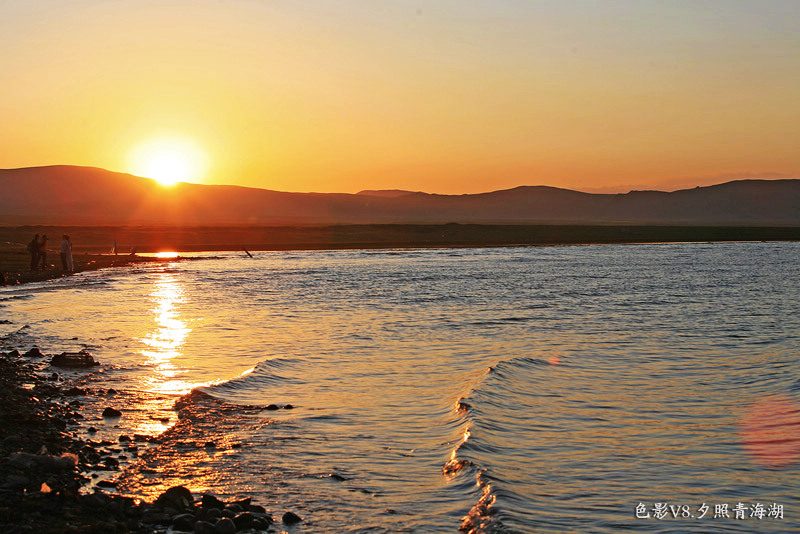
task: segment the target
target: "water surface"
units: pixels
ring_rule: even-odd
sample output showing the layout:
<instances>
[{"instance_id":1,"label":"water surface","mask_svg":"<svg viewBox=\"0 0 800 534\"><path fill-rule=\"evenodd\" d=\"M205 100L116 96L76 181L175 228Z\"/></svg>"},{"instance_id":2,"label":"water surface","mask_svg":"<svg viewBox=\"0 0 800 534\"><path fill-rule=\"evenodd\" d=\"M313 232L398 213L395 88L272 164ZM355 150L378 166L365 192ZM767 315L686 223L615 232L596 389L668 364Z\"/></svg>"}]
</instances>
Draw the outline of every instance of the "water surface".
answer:
<instances>
[{"instance_id":1,"label":"water surface","mask_svg":"<svg viewBox=\"0 0 800 534\"><path fill-rule=\"evenodd\" d=\"M148 496L167 483L187 482L193 490L250 494L273 510L293 509L306 519L299 532L457 532L460 526L484 532L788 532L799 518L800 366L798 362L800 245L792 242L474 249L278 252L95 272L30 286L0 290L2 313L15 323L1 326L6 346L36 342L48 352L87 347L106 367L91 382L144 393L131 397L142 417L119 421L133 431L162 432L176 420L161 420L173 397L197 386L227 404L178 429L188 440L202 438L219 444L214 450L179 450L167 474L138 490ZM784 519L749 517L757 505L783 505ZM656 502L674 506L678 517L653 518ZM713 517L717 505L728 504L731 518ZM747 518L734 519L737 503L747 506ZM269 404L294 406L293 410L261 410ZM638 504L651 518L636 518Z\"/></svg>"}]
</instances>

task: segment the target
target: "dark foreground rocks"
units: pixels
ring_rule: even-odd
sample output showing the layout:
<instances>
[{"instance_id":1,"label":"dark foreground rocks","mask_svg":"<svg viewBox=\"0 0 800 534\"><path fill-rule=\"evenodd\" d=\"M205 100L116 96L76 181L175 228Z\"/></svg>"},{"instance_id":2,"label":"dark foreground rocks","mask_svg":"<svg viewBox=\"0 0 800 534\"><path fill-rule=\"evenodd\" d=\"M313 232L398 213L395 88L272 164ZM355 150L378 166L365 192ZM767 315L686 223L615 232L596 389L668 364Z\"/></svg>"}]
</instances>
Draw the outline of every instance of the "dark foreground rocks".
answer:
<instances>
[{"instance_id":1,"label":"dark foreground rocks","mask_svg":"<svg viewBox=\"0 0 800 534\"><path fill-rule=\"evenodd\" d=\"M66 352L53 356L50 363L52 366L64 368L89 368L100 365L86 349L76 352Z\"/></svg>"},{"instance_id":2,"label":"dark foreground rocks","mask_svg":"<svg viewBox=\"0 0 800 534\"><path fill-rule=\"evenodd\" d=\"M82 440L73 432L82 416L74 410L82 404L73 397L88 394L86 389L55 385L46 361L37 361L42 353L38 349L27 353L24 359L17 350L0 352L0 446L0 534L78 534L191 532L201 534L223 534L276 532L278 525L265 508L252 503L250 497L226 500L210 494L193 495L188 488L181 486L169 488L151 503L116 494L116 482L102 479L91 494L84 490L89 479L86 475L98 471L119 471L119 464L114 457L106 457L114 443ZM134 434L133 438L121 435L118 442L131 449L144 441L157 443L158 439ZM295 513L289 512L282 517L282 528L290 528L302 520Z\"/></svg>"}]
</instances>

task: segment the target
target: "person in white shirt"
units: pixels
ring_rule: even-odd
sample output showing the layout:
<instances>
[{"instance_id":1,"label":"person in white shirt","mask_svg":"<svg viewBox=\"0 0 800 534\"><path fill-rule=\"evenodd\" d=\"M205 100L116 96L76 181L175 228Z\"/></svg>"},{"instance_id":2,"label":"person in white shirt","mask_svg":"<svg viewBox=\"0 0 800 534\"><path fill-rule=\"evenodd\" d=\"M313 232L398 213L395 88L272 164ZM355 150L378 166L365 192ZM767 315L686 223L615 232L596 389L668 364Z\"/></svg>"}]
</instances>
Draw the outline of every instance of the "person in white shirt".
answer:
<instances>
[{"instance_id":1,"label":"person in white shirt","mask_svg":"<svg viewBox=\"0 0 800 534\"><path fill-rule=\"evenodd\" d=\"M74 270L72 252L72 244L69 236L65 234L62 237L60 252L60 256L62 265L63 272L71 272Z\"/></svg>"}]
</instances>

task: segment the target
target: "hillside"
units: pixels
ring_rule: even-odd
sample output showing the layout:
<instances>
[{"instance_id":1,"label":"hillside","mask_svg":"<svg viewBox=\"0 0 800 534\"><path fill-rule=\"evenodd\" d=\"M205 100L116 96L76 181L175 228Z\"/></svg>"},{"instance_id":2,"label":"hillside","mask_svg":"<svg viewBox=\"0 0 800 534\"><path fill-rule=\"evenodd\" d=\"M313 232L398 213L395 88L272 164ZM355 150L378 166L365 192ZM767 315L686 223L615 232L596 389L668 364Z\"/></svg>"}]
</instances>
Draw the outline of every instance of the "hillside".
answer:
<instances>
[{"instance_id":1,"label":"hillside","mask_svg":"<svg viewBox=\"0 0 800 534\"><path fill-rule=\"evenodd\" d=\"M637 224L775 226L800 226L800 180L745 180L675 192L635 191L625 194L594 194L543 186L526 186L480 194L446 195L399 191L365 191L359 194L292 193L234 186L204 185L183 183L166 189L152 180L90 167L51 166L0 170L0 225L243 225L371 224L400 223L429 224L452 222L494 224Z\"/></svg>"}]
</instances>

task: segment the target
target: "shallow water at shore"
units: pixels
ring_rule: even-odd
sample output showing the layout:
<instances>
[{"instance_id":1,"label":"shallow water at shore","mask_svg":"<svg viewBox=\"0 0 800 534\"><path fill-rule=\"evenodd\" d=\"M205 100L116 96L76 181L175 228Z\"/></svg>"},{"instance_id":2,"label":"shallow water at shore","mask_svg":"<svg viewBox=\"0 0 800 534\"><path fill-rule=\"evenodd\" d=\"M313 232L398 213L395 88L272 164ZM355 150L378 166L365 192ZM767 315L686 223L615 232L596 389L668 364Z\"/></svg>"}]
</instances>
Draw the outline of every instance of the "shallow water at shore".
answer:
<instances>
[{"instance_id":1,"label":"shallow water at shore","mask_svg":"<svg viewBox=\"0 0 800 534\"><path fill-rule=\"evenodd\" d=\"M784 532L800 512L798 488L800 366L797 356L800 245L793 242L661 245L258 253L254 257L137 266L0 290L0 309L14 324L0 326L9 343L37 344L51 352L87 347L105 366L84 380L133 392L130 413L106 431L160 433L178 420L167 411L176 396L198 386L226 405L201 406L169 433L170 441L156 456L144 458L125 478L127 488L148 495L181 481L198 490L253 494L262 502L302 509L307 532L456 532L460 525L486 532L657 532ZM739 504L783 505L785 518L713 518L715 504ZM696 517L653 519L655 503L687 506ZM646 504L649 519L636 519L637 504ZM704 502L712 511L699 520ZM268 404L295 409L265 410Z\"/></svg>"}]
</instances>

